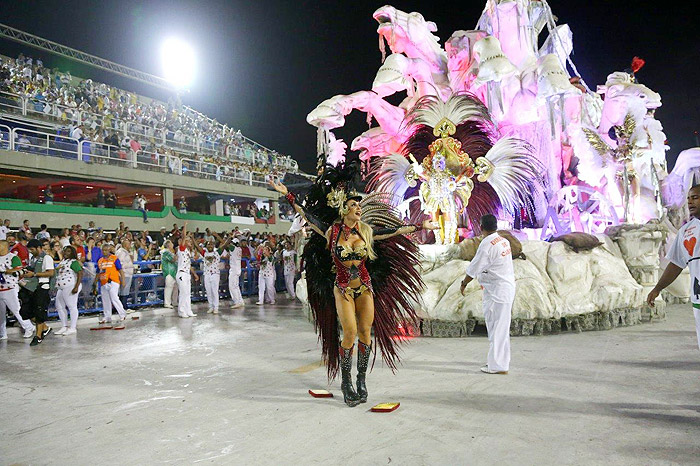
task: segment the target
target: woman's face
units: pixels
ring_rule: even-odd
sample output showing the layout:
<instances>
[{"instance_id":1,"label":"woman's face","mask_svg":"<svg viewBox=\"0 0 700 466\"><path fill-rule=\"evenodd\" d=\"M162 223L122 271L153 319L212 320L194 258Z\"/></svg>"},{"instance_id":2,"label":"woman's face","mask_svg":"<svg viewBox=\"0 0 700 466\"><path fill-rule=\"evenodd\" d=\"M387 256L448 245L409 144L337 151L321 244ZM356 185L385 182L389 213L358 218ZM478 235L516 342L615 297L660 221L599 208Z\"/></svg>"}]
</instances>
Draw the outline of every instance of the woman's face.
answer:
<instances>
[{"instance_id":1,"label":"woman's face","mask_svg":"<svg viewBox=\"0 0 700 466\"><path fill-rule=\"evenodd\" d=\"M351 221L356 222L360 221L362 212L361 207L358 200L349 200L346 204L348 211L345 216L345 218Z\"/></svg>"},{"instance_id":2,"label":"woman's face","mask_svg":"<svg viewBox=\"0 0 700 466\"><path fill-rule=\"evenodd\" d=\"M70 247L65 247L63 250L63 257L69 259L74 259L74 252L73 254L74 249Z\"/></svg>"}]
</instances>

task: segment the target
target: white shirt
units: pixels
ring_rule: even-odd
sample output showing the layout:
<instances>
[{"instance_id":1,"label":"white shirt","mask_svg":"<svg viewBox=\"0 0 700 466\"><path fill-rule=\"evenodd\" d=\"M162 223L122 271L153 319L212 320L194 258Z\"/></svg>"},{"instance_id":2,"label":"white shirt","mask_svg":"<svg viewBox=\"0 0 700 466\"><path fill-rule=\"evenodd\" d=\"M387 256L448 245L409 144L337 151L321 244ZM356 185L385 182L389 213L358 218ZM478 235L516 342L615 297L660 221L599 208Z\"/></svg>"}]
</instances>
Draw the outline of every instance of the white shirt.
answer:
<instances>
[{"instance_id":1,"label":"white shirt","mask_svg":"<svg viewBox=\"0 0 700 466\"><path fill-rule=\"evenodd\" d=\"M43 257L42 268L41 272L45 272L50 270L54 270L54 260L50 255L46 254ZM39 283L42 284L46 283L47 285L50 281L50 277L41 277L37 279Z\"/></svg>"},{"instance_id":2,"label":"white shirt","mask_svg":"<svg viewBox=\"0 0 700 466\"><path fill-rule=\"evenodd\" d=\"M177 251L177 268L178 272L190 273L192 254L188 248L182 249L179 246L176 251Z\"/></svg>"},{"instance_id":3,"label":"white shirt","mask_svg":"<svg viewBox=\"0 0 700 466\"><path fill-rule=\"evenodd\" d=\"M229 252L229 261L230 273L241 275L241 266L242 250L240 246L236 246L233 251Z\"/></svg>"},{"instance_id":4,"label":"white shirt","mask_svg":"<svg viewBox=\"0 0 700 466\"><path fill-rule=\"evenodd\" d=\"M70 237L66 237L68 236L64 237L61 237L59 240L61 247L65 248L65 247L70 245Z\"/></svg>"},{"instance_id":5,"label":"white shirt","mask_svg":"<svg viewBox=\"0 0 700 466\"><path fill-rule=\"evenodd\" d=\"M129 277L133 276L134 270L134 266L132 253L128 251L125 248L121 247L115 253L121 264L123 272L125 277Z\"/></svg>"},{"instance_id":6,"label":"white shirt","mask_svg":"<svg viewBox=\"0 0 700 466\"><path fill-rule=\"evenodd\" d=\"M10 231L10 229L8 227L4 225L0 225L0 240L6 240L7 233L11 232Z\"/></svg>"},{"instance_id":7,"label":"white shirt","mask_svg":"<svg viewBox=\"0 0 700 466\"><path fill-rule=\"evenodd\" d=\"M296 265L295 261L296 251L292 250L284 250L282 254L284 265L284 274L291 274L296 272Z\"/></svg>"},{"instance_id":8,"label":"white shirt","mask_svg":"<svg viewBox=\"0 0 700 466\"><path fill-rule=\"evenodd\" d=\"M670 262L681 268L688 267L691 277L691 302L695 304L700 304L700 283L698 280L700 276L700 237L700 219L693 217L680 229L666 257Z\"/></svg>"},{"instance_id":9,"label":"white shirt","mask_svg":"<svg viewBox=\"0 0 700 466\"><path fill-rule=\"evenodd\" d=\"M62 259L58 265L58 269L56 279L56 284L59 289L72 289L75 285L77 278L77 273L71 269L71 264L76 259Z\"/></svg>"},{"instance_id":10,"label":"white shirt","mask_svg":"<svg viewBox=\"0 0 700 466\"><path fill-rule=\"evenodd\" d=\"M483 239L478 248L475 256L467 268L467 275L478 280L489 297L497 299L501 297L509 299L509 295L515 291L515 283L510 243L504 238L494 232Z\"/></svg>"},{"instance_id":11,"label":"white shirt","mask_svg":"<svg viewBox=\"0 0 700 466\"><path fill-rule=\"evenodd\" d=\"M204 251L202 264L204 275L211 275L220 274L220 255L216 249L210 252L205 249Z\"/></svg>"}]
</instances>

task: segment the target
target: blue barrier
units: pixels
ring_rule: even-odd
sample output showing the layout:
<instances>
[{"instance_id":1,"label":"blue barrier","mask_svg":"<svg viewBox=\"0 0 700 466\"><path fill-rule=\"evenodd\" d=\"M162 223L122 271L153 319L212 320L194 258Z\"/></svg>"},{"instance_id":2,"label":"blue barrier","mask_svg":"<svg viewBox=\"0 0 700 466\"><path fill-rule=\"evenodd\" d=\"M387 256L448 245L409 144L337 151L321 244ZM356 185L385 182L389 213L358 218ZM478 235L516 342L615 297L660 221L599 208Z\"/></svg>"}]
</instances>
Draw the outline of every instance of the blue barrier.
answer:
<instances>
[{"instance_id":1,"label":"blue barrier","mask_svg":"<svg viewBox=\"0 0 700 466\"><path fill-rule=\"evenodd\" d=\"M140 271L133 275L127 301L129 308L161 305L164 301L165 280L162 272L160 259L151 261L134 261L135 269ZM94 273L94 264L86 262L84 266L84 278L82 284L83 288L78 303L80 314L89 314L101 312L102 308L99 279ZM248 297L257 295L258 289L258 274L257 261L243 258L241 272L239 285L243 296ZM230 299L228 283L228 259L221 258L221 262L227 266L221 268L221 276L219 292L220 299ZM192 281L191 292L191 301L196 302L207 300L203 280ZM284 276L279 270L275 286L278 292L285 290ZM56 317L53 297L49 309L49 317ZM197 275L201 278L203 271L196 269L202 260L193 261Z\"/></svg>"}]
</instances>

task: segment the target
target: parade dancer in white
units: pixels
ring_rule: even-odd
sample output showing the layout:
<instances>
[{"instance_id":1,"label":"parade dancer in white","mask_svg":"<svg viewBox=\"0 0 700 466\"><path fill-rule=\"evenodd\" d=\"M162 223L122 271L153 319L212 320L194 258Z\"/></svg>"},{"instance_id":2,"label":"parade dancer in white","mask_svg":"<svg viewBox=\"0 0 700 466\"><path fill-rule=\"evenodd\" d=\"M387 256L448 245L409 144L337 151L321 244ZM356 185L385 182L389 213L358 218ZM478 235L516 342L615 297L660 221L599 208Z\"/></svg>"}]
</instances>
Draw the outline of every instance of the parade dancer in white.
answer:
<instances>
[{"instance_id":1,"label":"parade dancer in white","mask_svg":"<svg viewBox=\"0 0 700 466\"><path fill-rule=\"evenodd\" d=\"M255 303L258 305L262 305L266 301L271 304L275 304L276 302L275 280L276 276L273 254L269 245L266 244L262 250L262 255L260 259L259 280L258 279L259 293L259 300Z\"/></svg>"},{"instance_id":2,"label":"parade dancer in white","mask_svg":"<svg viewBox=\"0 0 700 466\"><path fill-rule=\"evenodd\" d=\"M481 371L490 374L508 374L511 355L510 346L510 330L512 305L515 295L515 283L510 244L506 239L497 234L497 220L495 216L488 214L481 217L481 227L484 237L479 246L475 256L468 266L465 279L461 282L461 294L469 283L476 277L483 289L483 310L488 333L489 345L487 364L481 367Z\"/></svg>"},{"instance_id":3,"label":"parade dancer in white","mask_svg":"<svg viewBox=\"0 0 700 466\"><path fill-rule=\"evenodd\" d=\"M191 308L191 281L193 277L198 282L198 276L193 272L191 263L194 255L192 249L193 248L192 241L187 235L187 222L185 222L181 238L179 240L179 246L177 252L177 261L178 265L176 277L179 292L178 303L178 315L182 318L196 317Z\"/></svg>"},{"instance_id":4,"label":"parade dancer in white","mask_svg":"<svg viewBox=\"0 0 700 466\"><path fill-rule=\"evenodd\" d=\"M229 251L229 270L228 283L230 295L233 304L232 308L237 308L244 307L244 303L241 292L240 287L241 263L242 257L242 247L238 245L239 240L235 239L233 241L234 246L233 250ZM242 242L245 248L248 245Z\"/></svg>"},{"instance_id":5,"label":"parade dancer in white","mask_svg":"<svg viewBox=\"0 0 700 466\"><path fill-rule=\"evenodd\" d=\"M282 256L284 267L284 274L286 287L289 297L293 300L296 298L294 286L294 279L297 271L296 264L296 251L294 250L294 246L292 242L287 242L285 251L283 252Z\"/></svg>"},{"instance_id":6,"label":"parade dancer in white","mask_svg":"<svg viewBox=\"0 0 700 466\"><path fill-rule=\"evenodd\" d=\"M24 338L32 338L35 330L34 326L30 320L23 319L20 314L20 303L18 295L18 276L22 269L21 259L16 255L9 252L9 243L4 239L0 241L0 340L7 340L6 327L6 309L10 310L24 330Z\"/></svg>"},{"instance_id":7,"label":"parade dancer in white","mask_svg":"<svg viewBox=\"0 0 700 466\"><path fill-rule=\"evenodd\" d=\"M230 241L229 237L220 248L216 249L213 240L208 241L205 249L201 251L203 258L203 277L207 298L209 308L208 313L219 314L219 295L221 254Z\"/></svg>"},{"instance_id":8,"label":"parade dancer in white","mask_svg":"<svg viewBox=\"0 0 700 466\"><path fill-rule=\"evenodd\" d=\"M80 262L77 258L76 250L72 246L68 246L63 249L63 260L58 264L57 280L56 278L57 290L55 301L55 307L62 325L62 328L55 332L56 335L74 335L77 331L77 322L79 313L78 308L78 299L82 285L83 268ZM70 313L71 324L68 328L67 313L67 309Z\"/></svg>"},{"instance_id":9,"label":"parade dancer in white","mask_svg":"<svg viewBox=\"0 0 700 466\"><path fill-rule=\"evenodd\" d=\"M666 257L669 262L658 282L648 295L647 302L651 307L655 306L655 301L661 291L675 281L685 267L689 268L691 279L691 285L690 296L695 319L698 344L700 349L700 185L695 185L690 188L687 197L687 204L691 218L685 225L681 227Z\"/></svg>"}]
</instances>

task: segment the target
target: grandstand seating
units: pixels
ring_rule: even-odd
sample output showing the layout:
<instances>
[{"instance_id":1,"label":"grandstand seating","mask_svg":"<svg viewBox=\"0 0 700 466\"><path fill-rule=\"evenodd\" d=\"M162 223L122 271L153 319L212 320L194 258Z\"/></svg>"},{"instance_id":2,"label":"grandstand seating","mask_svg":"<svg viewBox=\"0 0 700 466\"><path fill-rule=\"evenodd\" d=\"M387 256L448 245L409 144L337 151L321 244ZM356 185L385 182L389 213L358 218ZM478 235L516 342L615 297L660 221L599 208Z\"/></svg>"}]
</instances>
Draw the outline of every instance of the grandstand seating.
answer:
<instances>
[{"instance_id":1,"label":"grandstand seating","mask_svg":"<svg viewBox=\"0 0 700 466\"><path fill-rule=\"evenodd\" d=\"M264 182L266 174L298 173L298 164L288 156L283 156L246 138L236 131L186 106L161 102L88 80L76 79L68 73L46 70L41 63L21 56L16 60L0 56L0 115L6 124L0 128L2 148L75 158L87 161L130 165L135 168L154 169L198 177L241 183ZM132 154L129 148L129 139L137 140L142 148ZM81 126L80 138L71 138L74 128Z\"/></svg>"}]
</instances>

